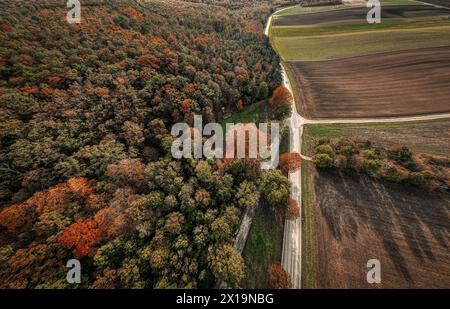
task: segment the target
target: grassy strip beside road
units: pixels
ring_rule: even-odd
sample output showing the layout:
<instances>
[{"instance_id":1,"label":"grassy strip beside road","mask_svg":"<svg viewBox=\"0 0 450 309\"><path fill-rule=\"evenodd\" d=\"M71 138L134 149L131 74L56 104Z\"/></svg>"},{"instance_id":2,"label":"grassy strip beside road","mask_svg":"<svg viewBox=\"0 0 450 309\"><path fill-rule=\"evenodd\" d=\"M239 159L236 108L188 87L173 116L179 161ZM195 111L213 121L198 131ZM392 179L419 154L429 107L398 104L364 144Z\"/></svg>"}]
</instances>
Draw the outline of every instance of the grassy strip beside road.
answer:
<instances>
[{"instance_id":1,"label":"grassy strip beside road","mask_svg":"<svg viewBox=\"0 0 450 309\"><path fill-rule=\"evenodd\" d=\"M316 253L314 239L314 219L313 215L314 211L313 196L313 181L312 172L315 166L310 162L303 161L301 173L302 181L302 209L302 258L302 288L317 288L317 282ZM311 155L313 154L313 141L311 129L314 125L306 125L303 132L302 149L302 154Z\"/></svg>"},{"instance_id":2,"label":"grassy strip beside road","mask_svg":"<svg viewBox=\"0 0 450 309\"><path fill-rule=\"evenodd\" d=\"M312 196L313 180L311 174L311 170L313 167L312 163L304 161L302 164L301 174L302 180L302 205L301 209L302 213L302 282L302 288L317 288L316 276L317 270L315 258L314 229L314 224ZM306 146L308 143L305 138L302 146Z\"/></svg>"},{"instance_id":3,"label":"grassy strip beside road","mask_svg":"<svg viewBox=\"0 0 450 309\"><path fill-rule=\"evenodd\" d=\"M250 289L259 288L268 288L267 283L267 268L272 262L281 261L281 256L283 241L284 220L278 220L273 212L266 205L260 205L257 210L250 229L246 245L242 254L245 261L246 269L246 276L241 287Z\"/></svg>"}]
</instances>

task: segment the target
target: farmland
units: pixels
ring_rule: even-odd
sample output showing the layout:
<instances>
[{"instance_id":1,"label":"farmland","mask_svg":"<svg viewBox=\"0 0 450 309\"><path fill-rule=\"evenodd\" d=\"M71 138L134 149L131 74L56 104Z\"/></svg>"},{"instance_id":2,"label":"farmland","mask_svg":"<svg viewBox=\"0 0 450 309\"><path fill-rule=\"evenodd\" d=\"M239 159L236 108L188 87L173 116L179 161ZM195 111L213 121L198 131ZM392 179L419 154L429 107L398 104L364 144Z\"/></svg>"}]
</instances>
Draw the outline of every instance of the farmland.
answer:
<instances>
[{"instance_id":1,"label":"farmland","mask_svg":"<svg viewBox=\"0 0 450 309\"><path fill-rule=\"evenodd\" d=\"M445 112L449 110L450 58L450 46L448 11L427 6L384 6L381 24L371 25L365 22L365 8L332 8L328 11L285 15L275 19L271 34L273 42L286 64L298 104L298 109L305 118L353 118L397 116ZM302 248L302 277L303 287L317 288L371 287L365 280L367 260L374 258L381 260L383 271L381 288L445 287L449 284L447 255L448 251L448 194L425 194L415 189L374 180L361 176L350 176L337 173L318 173L311 163L304 162L302 170ZM444 156L450 155L449 120L438 120L429 122L377 124L306 125L303 146L306 155L311 155L311 146L322 138L349 138L368 139L385 148L403 142L415 151Z\"/></svg>"},{"instance_id":2,"label":"farmland","mask_svg":"<svg viewBox=\"0 0 450 309\"><path fill-rule=\"evenodd\" d=\"M450 282L450 265L448 261L448 234L450 229L448 214L449 196L440 196L381 182L371 180L362 176L358 178L332 173L315 174L314 195L317 203L314 207L317 265L317 286L322 288L359 287L370 287L365 280L367 260L375 258L381 261L383 269L381 288L433 288L447 287Z\"/></svg>"},{"instance_id":3,"label":"farmland","mask_svg":"<svg viewBox=\"0 0 450 309\"><path fill-rule=\"evenodd\" d=\"M364 278L367 272L366 262L373 258L380 260L382 267L382 283L377 287L386 288L431 288L448 287L450 265L447 260L448 254L448 237L450 229L448 214L450 197L448 193L430 193L400 185L370 179L364 176L349 175L336 172L318 172L311 163L304 162L302 173L302 188L303 194L302 211L304 219L303 230L303 287L336 288L371 288ZM362 140L369 138L380 146L387 147L396 141L401 141L413 150L432 154L449 155L449 150L441 146L450 144L450 137L447 133L450 123L447 119L431 122L358 125L341 124L337 125L306 125L304 133L303 149L305 154L312 155L312 148L319 139L358 138ZM419 143L427 139L428 148L424 148Z\"/></svg>"},{"instance_id":4,"label":"farmland","mask_svg":"<svg viewBox=\"0 0 450 309\"><path fill-rule=\"evenodd\" d=\"M409 3L404 1L391 5L394 1L387 1L382 7L382 22L378 24L369 24L366 20L367 8L363 7L329 6L327 11L323 6L320 11L302 12L298 7L281 11L281 15L274 18L271 30L271 39L278 52L286 64L294 90L298 109L304 117L312 119L323 118L355 118L386 117L449 112L450 85L450 9Z\"/></svg>"},{"instance_id":5,"label":"farmland","mask_svg":"<svg viewBox=\"0 0 450 309\"><path fill-rule=\"evenodd\" d=\"M386 5L382 7L381 24L369 24L366 20L367 8L363 7L340 9L331 9L327 11L279 16L274 19L271 34L274 45L284 61L300 61L333 59L374 53L450 45L450 38L448 34L450 30L450 10L423 5Z\"/></svg>"},{"instance_id":6,"label":"farmland","mask_svg":"<svg viewBox=\"0 0 450 309\"><path fill-rule=\"evenodd\" d=\"M366 7L354 7L341 10L336 10L334 9L306 14L284 15L276 18L273 25L274 27L281 26L293 26L316 25L324 24L325 23L349 21L365 21L368 10ZM437 8L431 6L419 5L388 5L382 6L381 15L381 19L401 19L425 17L448 16L449 12L447 9Z\"/></svg>"},{"instance_id":7,"label":"farmland","mask_svg":"<svg viewBox=\"0 0 450 309\"><path fill-rule=\"evenodd\" d=\"M288 67L293 73L297 87L303 90L299 94L304 114L306 118L353 118L374 117L440 113L449 111L450 86L450 47L439 47L373 55L326 61L289 62Z\"/></svg>"},{"instance_id":8,"label":"farmland","mask_svg":"<svg viewBox=\"0 0 450 309\"><path fill-rule=\"evenodd\" d=\"M450 153L450 121L446 119L429 121L345 124L345 119L380 118L438 114L450 112L450 36L450 9L406 1L382 1L382 23L369 25L366 20L367 7L331 6L311 9L296 7L283 10L274 17L269 33L272 43L283 60L294 94L298 111L307 121L303 128L303 155L311 156L317 142L328 138L335 142L343 138L370 141L379 151L403 143L416 153L448 157ZM303 288L437 288L448 287L450 282L448 257L450 194L443 190L432 193L403 184L355 173L351 174L340 170L317 170L312 162L303 161L301 171L302 201L301 214L302 256L301 279ZM371 285L366 282L367 261L371 259L378 259L382 266L382 282L378 285ZM343 123L324 125L315 119L330 119Z\"/></svg>"}]
</instances>

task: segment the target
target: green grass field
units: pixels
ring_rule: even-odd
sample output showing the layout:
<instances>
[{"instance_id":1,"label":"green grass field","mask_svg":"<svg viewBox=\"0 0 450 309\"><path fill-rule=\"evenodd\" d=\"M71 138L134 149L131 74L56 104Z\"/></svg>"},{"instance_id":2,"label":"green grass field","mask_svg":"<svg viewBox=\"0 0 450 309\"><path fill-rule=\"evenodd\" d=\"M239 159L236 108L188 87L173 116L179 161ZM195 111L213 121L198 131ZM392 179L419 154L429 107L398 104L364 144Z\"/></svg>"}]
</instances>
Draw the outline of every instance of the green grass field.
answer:
<instances>
[{"instance_id":1,"label":"green grass field","mask_svg":"<svg viewBox=\"0 0 450 309\"><path fill-rule=\"evenodd\" d=\"M446 26L421 29L389 30L354 33L349 33L334 35L326 35L299 37L274 37L273 41L276 48L279 53L285 61L294 60L321 60L330 59L382 52L450 45L450 25Z\"/></svg>"},{"instance_id":2,"label":"green grass field","mask_svg":"<svg viewBox=\"0 0 450 309\"><path fill-rule=\"evenodd\" d=\"M222 126L225 128L226 123L232 123L236 124L241 123L255 123L256 125L262 122L264 122L267 117L268 110L268 106L267 102L263 101L264 102L259 102L245 107L243 111L234 113L227 117L222 121Z\"/></svg>"},{"instance_id":3,"label":"green grass field","mask_svg":"<svg viewBox=\"0 0 450 309\"><path fill-rule=\"evenodd\" d=\"M436 17L434 18L396 19L387 19L379 24L369 24L364 21L351 21L331 23L324 23L319 26L281 26L273 27L273 31L272 34L278 38L281 37L288 37L328 35L347 33L388 30L427 28L435 27L450 26L450 20L445 17Z\"/></svg>"}]
</instances>

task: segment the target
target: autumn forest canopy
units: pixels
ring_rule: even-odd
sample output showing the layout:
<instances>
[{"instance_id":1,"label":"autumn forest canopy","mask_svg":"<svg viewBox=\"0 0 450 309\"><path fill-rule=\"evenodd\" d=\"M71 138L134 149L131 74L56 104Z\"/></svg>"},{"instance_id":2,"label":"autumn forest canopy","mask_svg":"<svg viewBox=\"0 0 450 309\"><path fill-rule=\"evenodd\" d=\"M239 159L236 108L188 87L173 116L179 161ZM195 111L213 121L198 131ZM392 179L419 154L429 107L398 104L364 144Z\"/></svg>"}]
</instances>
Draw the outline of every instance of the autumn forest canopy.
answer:
<instances>
[{"instance_id":1,"label":"autumn forest canopy","mask_svg":"<svg viewBox=\"0 0 450 309\"><path fill-rule=\"evenodd\" d=\"M257 160L234 160L227 162L208 160L173 160L170 154L172 125L178 121L192 125L194 114L201 115L206 122L221 122L224 113L235 111L238 101L240 107L268 99L281 82L279 59L263 32L264 23L275 6L289 1L178 1L82 1L82 19L80 24L67 24L65 1L2 1L0 8L0 288L67 288L65 263L72 258L81 259L83 270L81 288L183 288L210 287L220 279L237 288L245 272L242 256L233 248L233 240L245 208L260 203L273 208L288 204L290 182L279 170L261 172Z\"/></svg>"}]
</instances>

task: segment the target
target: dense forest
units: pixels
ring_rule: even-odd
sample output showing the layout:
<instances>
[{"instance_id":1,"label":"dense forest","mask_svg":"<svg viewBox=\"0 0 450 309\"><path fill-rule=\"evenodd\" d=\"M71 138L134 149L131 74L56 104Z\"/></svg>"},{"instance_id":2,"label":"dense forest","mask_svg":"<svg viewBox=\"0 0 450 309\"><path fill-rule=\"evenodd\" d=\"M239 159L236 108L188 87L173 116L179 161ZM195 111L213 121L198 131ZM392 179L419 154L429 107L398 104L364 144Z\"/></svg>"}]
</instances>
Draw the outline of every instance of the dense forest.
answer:
<instances>
[{"instance_id":1,"label":"dense forest","mask_svg":"<svg viewBox=\"0 0 450 309\"><path fill-rule=\"evenodd\" d=\"M232 245L243 210L259 202L269 207L279 207L288 204L289 182L278 169L262 173L256 160L234 160L230 162L207 160L173 160L170 155L172 124L179 122L192 123L194 114L203 115L205 122L221 121L224 112L267 99L281 82L279 59L262 32L266 18L274 8L294 1L82 1L82 17L80 25L66 22L66 1L42 0L38 1L1 1L0 9L0 288L74 288L66 282L66 262L74 257L80 259L82 266L82 283L74 287L89 288L187 288L212 287L217 280L222 280L237 288L245 270L242 258Z\"/></svg>"}]
</instances>

